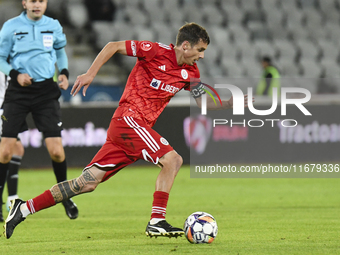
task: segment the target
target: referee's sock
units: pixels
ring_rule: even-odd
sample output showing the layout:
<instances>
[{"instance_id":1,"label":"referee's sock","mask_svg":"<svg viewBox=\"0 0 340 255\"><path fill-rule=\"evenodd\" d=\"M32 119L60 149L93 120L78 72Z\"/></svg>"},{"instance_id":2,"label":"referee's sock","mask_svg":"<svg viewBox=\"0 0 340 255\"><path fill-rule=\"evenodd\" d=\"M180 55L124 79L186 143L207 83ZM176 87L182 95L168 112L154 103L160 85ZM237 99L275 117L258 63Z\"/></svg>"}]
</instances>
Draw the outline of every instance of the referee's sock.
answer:
<instances>
[{"instance_id":1,"label":"referee's sock","mask_svg":"<svg viewBox=\"0 0 340 255\"><path fill-rule=\"evenodd\" d=\"M9 163L8 167L7 186L8 192L8 196L11 197L17 196L18 184L18 171L21 164L22 157L17 155L13 155Z\"/></svg>"},{"instance_id":2,"label":"referee's sock","mask_svg":"<svg viewBox=\"0 0 340 255\"><path fill-rule=\"evenodd\" d=\"M59 183L65 181L67 177L67 168L66 159L62 162L56 162L52 160L52 164L55 176L56 176L57 183Z\"/></svg>"},{"instance_id":3,"label":"referee's sock","mask_svg":"<svg viewBox=\"0 0 340 255\"><path fill-rule=\"evenodd\" d=\"M2 197L4 188L6 181L8 169L8 165L9 165L8 163L4 164L0 163L0 209L2 209L2 204L3 202Z\"/></svg>"}]
</instances>

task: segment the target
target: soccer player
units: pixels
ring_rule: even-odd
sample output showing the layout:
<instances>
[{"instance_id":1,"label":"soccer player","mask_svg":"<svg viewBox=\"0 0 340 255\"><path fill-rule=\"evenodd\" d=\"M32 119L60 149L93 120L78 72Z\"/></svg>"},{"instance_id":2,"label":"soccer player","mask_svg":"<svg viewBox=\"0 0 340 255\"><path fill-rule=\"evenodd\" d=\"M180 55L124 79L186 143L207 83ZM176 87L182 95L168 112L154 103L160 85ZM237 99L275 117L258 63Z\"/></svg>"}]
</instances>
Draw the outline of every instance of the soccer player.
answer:
<instances>
[{"instance_id":1,"label":"soccer player","mask_svg":"<svg viewBox=\"0 0 340 255\"><path fill-rule=\"evenodd\" d=\"M27 130L26 115L31 111L36 127L43 133L47 149L50 155L57 182L65 181L67 168L64 149L62 145L61 134L62 127L60 106L58 100L61 94L60 89L67 89L69 85L68 78L68 60L64 48L66 44L66 38L58 21L44 15L47 7L47 0L23 0L22 3L25 10L20 15L5 22L0 32L0 71L11 77L10 83L6 91L3 107L2 123L2 134L0 146L0 186L4 187L9 162L13 155L18 133ZM75 219L78 215L78 209L71 199L67 199L63 202L68 218ZM55 63L57 63L60 74L58 78L59 86L52 78L55 72Z\"/></svg>"},{"instance_id":2,"label":"soccer player","mask_svg":"<svg viewBox=\"0 0 340 255\"><path fill-rule=\"evenodd\" d=\"M22 157L24 153L24 148L22 144L18 138L14 146L13 155L8 165L8 171L0 172L0 178L6 179L7 175L7 182L8 196L6 204L6 208L10 205L10 201L14 199L18 198L17 192L18 180L18 172L21 162ZM0 107L3 103L4 97L8 84L8 77L4 73L0 72ZM0 188L0 222L4 221L2 212L2 208L3 200L2 196L4 188L3 184ZM1 117L4 110L0 109L0 137L2 132L2 119Z\"/></svg>"},{"instance_id":3,"label":"soccer player","mask_svg":"<svg viewBox=\"0 0 340 255\"><path fill-rule=\"evenodd\" d=\"M159 166L161 170L157 178L153 200L151 218L147 225L145 232L148 236L161 236L176 237L184 234L182 229L171 226L165 219L166 209L170 191L176 176L182 164L182 158L169 144L165 138L152 129L158 117L173 96L182 89L191 90L198 104L201 105L201 96L204 92L202 84L198 83L200 76L196 61L204 58L204 53L210 41L208 34L204 28L194 23L188 23L181 27L178 32L176 46L172 44L168 45L146 41L137 41L133 40L113 42L109 42L98 55L86 73L78 76L71 92L75 96L83 87L83 95L101 67L105 63L116 53L136 57L137 61L129 76L126 86L117 108L112 118L107 133L107 139L105 143L92 160L84 169L81 175L77 178L54 185L51 189L44 192L40 195L26 202L19 199L12 202L12 208L5 224L5 238L10 238L15 227L29 215L77 195L95 190L98 184L107 180L124 167L133 163L140 159L147 161ZM207 102L208 109L217 108L226 109L232 107L232 98L227 101L222 101L222 106L215 106L212 99ZM196 80L196 87L190 88L190 79Z\"/></svg>"}]
</instances>

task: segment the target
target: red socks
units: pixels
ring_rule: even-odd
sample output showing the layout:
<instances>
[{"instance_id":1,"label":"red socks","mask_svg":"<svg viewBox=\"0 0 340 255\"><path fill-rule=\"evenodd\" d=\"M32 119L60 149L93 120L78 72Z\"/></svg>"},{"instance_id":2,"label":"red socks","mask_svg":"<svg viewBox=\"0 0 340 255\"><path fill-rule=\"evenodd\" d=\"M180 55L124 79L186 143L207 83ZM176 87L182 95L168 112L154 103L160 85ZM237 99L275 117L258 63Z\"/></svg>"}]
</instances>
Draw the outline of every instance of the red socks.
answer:
<instances>
[{"instance_id":1,"label":"red socks","mask_svg":"<svg viewBox=\"0 0 340 255\"><path fill-rule=\"evenodd\" d=\"M45 192L38 196L34 198L27 201L26 204L29 210L32 214L41 210L52 206L56 204L50 190L46 190Z\"/></svg>"},{"instance_id":2,"label":"red socks","mask_svg":"<svg viewBox=\"0 0 340 255\"><path fill-rule=\"evenodd\" d=\"M34 198L27 201L26 204L29 210L32 214L41 210L52 206L56 204L50 190L46 190L45 192L38 196ZM169 193L164 192L160 191L155 191L153 197L154 195L154 199L153 201L151 219L154 218L161 218L165 219L166 209L169 196Z\"/></svg>"},{"instance_id":3,"label":"red socks","mask_svg":"<svg viewBox=\"0 0 340 255\"><path fill-rule=\"evenodd\" d=\"M153 202L152 209L151 219L156 218L161 218L165 219L166 209L169 196L169 193L164 192L160 191L156 191L153 196L154 198Z\"/></svg>"}]
</instances>

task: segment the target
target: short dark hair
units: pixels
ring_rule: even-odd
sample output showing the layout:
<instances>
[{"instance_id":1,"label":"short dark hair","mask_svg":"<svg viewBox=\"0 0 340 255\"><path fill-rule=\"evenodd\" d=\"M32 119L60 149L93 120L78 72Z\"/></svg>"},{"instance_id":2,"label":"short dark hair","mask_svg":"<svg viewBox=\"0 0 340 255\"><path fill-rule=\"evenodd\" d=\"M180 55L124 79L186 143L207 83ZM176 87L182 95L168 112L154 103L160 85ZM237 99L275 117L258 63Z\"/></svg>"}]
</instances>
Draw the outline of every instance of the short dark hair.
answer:
<instances>
[{"instance_id":1,"label":"short dark hair","mask_svg":"<svg viewBox=\"0 0 340 255\"><path fill-rule=\"evenodd\" d=\"M262 62L268 62L266 63L271 64L271 61L272 63L271 57L267 56L263 56L262 58Z\"/></svg>"},{"instance_id":2,"label":"short dark hair","mask_svg":"<svg viewBox=\"0 0 340 255\"><path fill-rule=\"evenodd\" d=\"M210 39L208 34L205 28L193 22L189 23L187 23L180 28L177 35L176 42L176 46L177 46L181 45L184 41L188 41L191 45L192 46L196 45L201 40L205 43L209 44L210 43Z\"/></svg>"}]
</instances>

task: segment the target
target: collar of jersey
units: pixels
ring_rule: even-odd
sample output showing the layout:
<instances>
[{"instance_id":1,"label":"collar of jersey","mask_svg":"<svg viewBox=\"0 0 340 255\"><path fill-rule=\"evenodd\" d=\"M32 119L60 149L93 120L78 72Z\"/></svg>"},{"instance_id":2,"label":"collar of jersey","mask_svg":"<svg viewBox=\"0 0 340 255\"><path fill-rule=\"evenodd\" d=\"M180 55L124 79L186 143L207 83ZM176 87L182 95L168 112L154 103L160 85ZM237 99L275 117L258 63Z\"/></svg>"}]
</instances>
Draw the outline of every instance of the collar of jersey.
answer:
<instances>
[{"instance_id":1,"label":"collar of jersey","mask_svg":"<svg viewBox=\"0 0 340 255\"><path fill-rule=\"evenodd\" d=\"M44 21L45 16L43 15L41 19L37 21L34 21L28 18L26 12L27 11L23 11L20 16L20 18L26 22L27 23L33 25L38 25L44 22L43 19Z\"/></svg>"}]
</instances>

